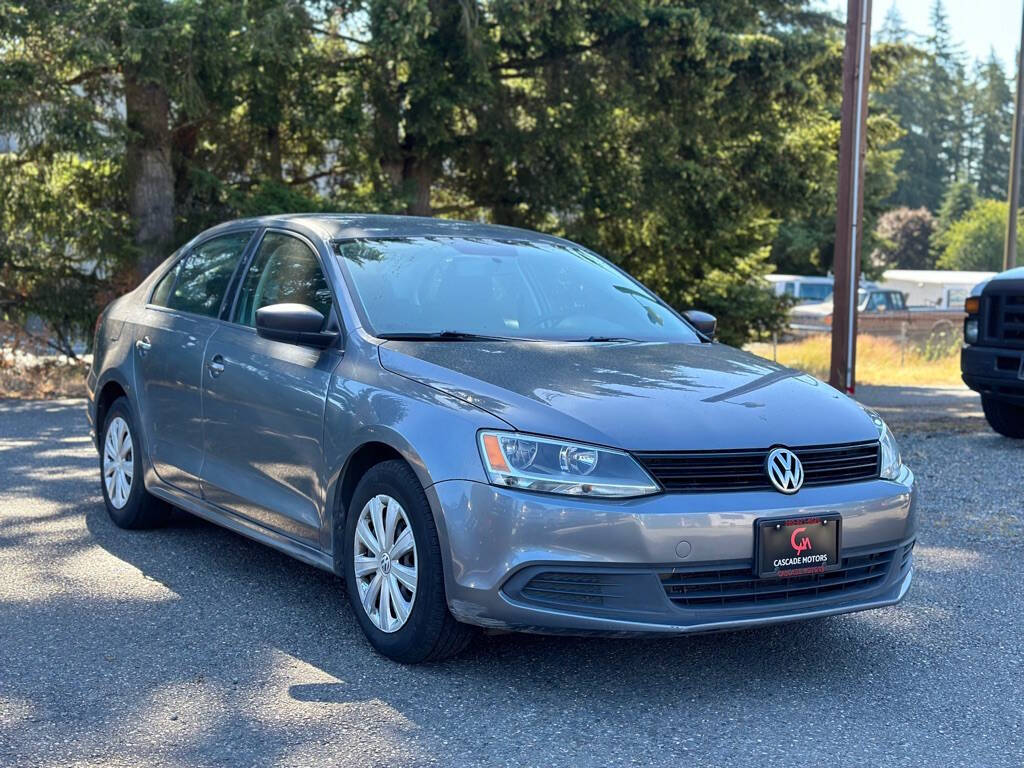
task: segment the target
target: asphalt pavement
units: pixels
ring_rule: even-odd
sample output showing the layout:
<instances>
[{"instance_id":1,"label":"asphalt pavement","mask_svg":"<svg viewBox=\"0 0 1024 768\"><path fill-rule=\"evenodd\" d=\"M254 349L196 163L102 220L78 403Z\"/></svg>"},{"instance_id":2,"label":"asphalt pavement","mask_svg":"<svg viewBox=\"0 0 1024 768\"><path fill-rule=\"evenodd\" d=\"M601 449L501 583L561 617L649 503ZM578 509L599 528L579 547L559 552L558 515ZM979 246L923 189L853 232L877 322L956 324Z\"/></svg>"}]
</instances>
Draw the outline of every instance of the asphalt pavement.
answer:
<instances>
[{"instance_id":1,"label":"asphalt pavement","mask_svg":"<svg viewBox=\"0 0 1024 768\"><path fill-rule=\"evenodd\" d=\"M97 456L87 437L82 401L0 402L0 766L198 766L245 765L331 766L662 766L1021 766L1024 762L1024 596L1021 584L1024 445L988 432L968 395L951 411L911 392L887 413L920 483L922 517L915 582L904 604L883 610L764 629L662 640L579 639L513 635L481 637L462 657L439 665L404 668L375 655L362 638L344 596L343 581L182 513L160 531L125 532L109 523L100 497Z\"/></svg>"}]
</instances>

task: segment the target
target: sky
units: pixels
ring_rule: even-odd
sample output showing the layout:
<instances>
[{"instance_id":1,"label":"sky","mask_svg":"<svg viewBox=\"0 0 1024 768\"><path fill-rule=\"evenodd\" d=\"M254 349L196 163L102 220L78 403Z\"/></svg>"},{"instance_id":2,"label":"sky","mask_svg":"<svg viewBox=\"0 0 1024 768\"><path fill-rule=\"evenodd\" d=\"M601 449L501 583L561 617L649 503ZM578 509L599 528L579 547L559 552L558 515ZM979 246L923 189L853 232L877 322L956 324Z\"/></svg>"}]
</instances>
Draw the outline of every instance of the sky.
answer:
<instances>
[{"instance_id":1,"label":"sky","mask_svg":"<svg viewBox=\"0 0 1024 768\"><path fill-rule=\"evenodd\" d=\"M1021 35L1022 0L943 0L954 39L960 44L970 60L987 59L990 49L994 49L1009 74L1016 69L1016 54ZM934 0L872 0L872 23L874 34L878 32L890 7L896 5L908 30L923 37L930 32L930 10ZM845 14L847 3L832 0L831 5L840 9L841 14Z\"/></svg>"}]
</instances>

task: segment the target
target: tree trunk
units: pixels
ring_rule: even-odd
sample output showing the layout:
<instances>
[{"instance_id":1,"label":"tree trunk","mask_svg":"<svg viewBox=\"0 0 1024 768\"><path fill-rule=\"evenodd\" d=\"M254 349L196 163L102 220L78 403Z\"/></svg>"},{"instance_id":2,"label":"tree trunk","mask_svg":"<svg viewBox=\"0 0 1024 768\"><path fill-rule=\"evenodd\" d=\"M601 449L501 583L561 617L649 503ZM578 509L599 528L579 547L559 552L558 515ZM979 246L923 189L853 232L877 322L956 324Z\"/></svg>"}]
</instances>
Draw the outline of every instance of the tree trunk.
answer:
<instances>
[{"instance_id":1,"label":"tree trunk","mask_svg":"<svg viewBox=\"0 0 1024 768\"><path fill-rule=\"evenodd\" d=\"M269 178L278 183L283 183L283 167L280 128L276 123L265 128L265 139L268 150L267 166L266 171Z\"/></svg>"},{"instance_id":2,"label":"tree trunk","mask_svg":"<svg viewBox=\"0 0 1024 768\"><path fill-rule=\"evenodd\" d=\"M430 199L431 195L431 186L433 175L427 161L410 159L405 165L403 184L406 194L408 214L418 216L430 216L432 212Z\"/></svg>"},{"instance_id":3,"label":"tree trunk","mask_svg":"<svg viewBox=\"0 0 1024 768\"><path fill-rule=\"evenodd\" d=\"M174 175L171 162L170 104L166 89L160 84L141 81L131 74L125 73L126 121L129 133L126 150L126 166L130 213L133 220L136 244L140 250L137 272L140 278L152 271L169 253L174 233Z\"/></svg>"}]
</instances>

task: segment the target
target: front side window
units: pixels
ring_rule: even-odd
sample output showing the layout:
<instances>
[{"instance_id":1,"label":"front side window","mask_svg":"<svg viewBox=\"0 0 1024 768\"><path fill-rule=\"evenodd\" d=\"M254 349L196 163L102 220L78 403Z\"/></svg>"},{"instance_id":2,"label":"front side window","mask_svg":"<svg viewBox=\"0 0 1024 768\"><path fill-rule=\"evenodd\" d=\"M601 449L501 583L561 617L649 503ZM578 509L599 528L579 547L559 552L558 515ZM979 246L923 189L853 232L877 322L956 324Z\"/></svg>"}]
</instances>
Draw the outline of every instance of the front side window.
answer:
<instances>
[{"instance_id":1,"label":"front side window","mask_svg":"<svg viewBox=\"0 0 1024 768\"><path fill-rule=\"evenodd\" d=\"M218 316L226 292L238 262L252 235L251 231L233 233L212 239L195 248L176 268L177 278L166 304L169 308L210 317Z\"/></svg>"},{"instance_id":2,"label":"front side window","mask_svg":"<svg viewBox=\"0 0 1024 768\"><path fill-rule=\"evenodd\" d=\"M501 240L492 238L432 236L349 240L335 244L370 329L378 336L459 333L520 339L573 341L609 338L648 341L699 341L691 327L647 289L592 252L572 244L541 240Z\"/></svg>"},{"instance_id":3,"label":"front side window","mask_svg":"<svg viewBox=\"0 0 1024 768\"><path fill-rule=\"evenodd\" d=\"M267 232L243 280L236 307L234 321L254 328L256 311L262 307L283 303L303 304L312 307L327 317L332 305L331 291L315 253L302 241L295 237L280 232Z\"/></svg>"}]
</instances>

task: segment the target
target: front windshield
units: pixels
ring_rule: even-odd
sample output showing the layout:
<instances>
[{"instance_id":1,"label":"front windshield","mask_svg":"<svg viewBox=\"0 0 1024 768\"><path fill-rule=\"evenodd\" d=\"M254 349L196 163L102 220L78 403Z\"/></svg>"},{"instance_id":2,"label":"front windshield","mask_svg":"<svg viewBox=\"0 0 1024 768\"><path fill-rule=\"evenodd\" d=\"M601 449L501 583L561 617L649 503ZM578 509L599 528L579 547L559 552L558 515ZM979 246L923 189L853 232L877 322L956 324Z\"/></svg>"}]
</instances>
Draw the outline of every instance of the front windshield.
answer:
<instances>
[{"instance_id":1,"label":"front windshield","mask_svg":"<svg viewBox=\"0 0 1024 768\"><path fill-rule=\"evenodd\" d=\"M699 341L694 331L651 293L604 260L581 247L557 242L433 236L427 237L375 238L338 241L335 246L371 332L378 337L453 333L536 340L563 340L628 339L642 341Z\"/></svg>"}]
</instances>

